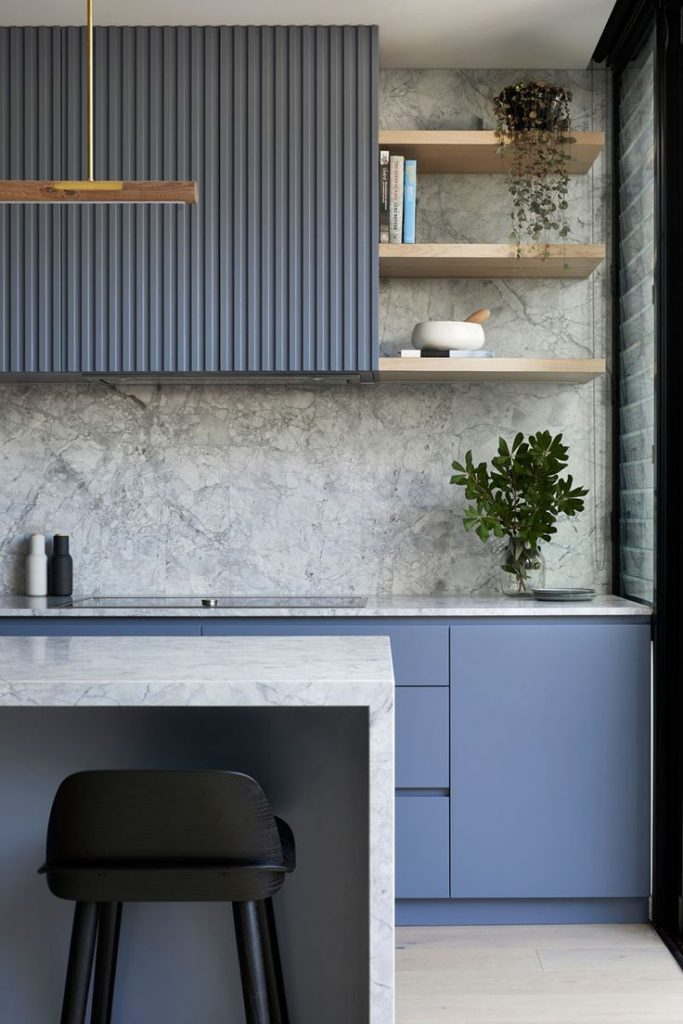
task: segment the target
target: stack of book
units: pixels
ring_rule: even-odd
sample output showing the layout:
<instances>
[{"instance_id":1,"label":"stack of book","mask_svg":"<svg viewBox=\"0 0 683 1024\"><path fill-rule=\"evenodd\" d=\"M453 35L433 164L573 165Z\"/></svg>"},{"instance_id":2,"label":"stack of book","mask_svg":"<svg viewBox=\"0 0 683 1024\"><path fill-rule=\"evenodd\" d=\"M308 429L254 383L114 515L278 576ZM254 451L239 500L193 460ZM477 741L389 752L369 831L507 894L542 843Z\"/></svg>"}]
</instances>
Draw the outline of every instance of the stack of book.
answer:
<instances>
[{"instance_id":1,"label":"stack of book","mask_svg":"<svg viewBox=\"0 0 683 1024\"><path fill-rule=\"evenodd\" d=\"M392 154L387 150L380 150L379 177L380 217L380 243L415 243L416 206L416 178L417 170L416 161L399 155Z\"/></svg>"}]
</instances>

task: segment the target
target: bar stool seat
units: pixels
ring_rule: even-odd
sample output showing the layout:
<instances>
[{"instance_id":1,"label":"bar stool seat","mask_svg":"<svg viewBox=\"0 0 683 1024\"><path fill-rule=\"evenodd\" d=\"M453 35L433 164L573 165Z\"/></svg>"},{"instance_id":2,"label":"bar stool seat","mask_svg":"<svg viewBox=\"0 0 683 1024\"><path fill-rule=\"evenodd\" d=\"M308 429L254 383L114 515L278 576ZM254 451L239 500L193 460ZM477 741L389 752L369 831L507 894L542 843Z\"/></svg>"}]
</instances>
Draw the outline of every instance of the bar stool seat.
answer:
<instances>
[{"instance_id":1,"label":"bar stool seat","mask_svg":"<svg viewBox=\"0 0 683 1024\"><path fill-rule=\"evenodd\" d=\"M246 774L224 771L150 771L126 770L81 772L68 777L60 784L50 813L45 864L40 868L53 895L76 902L61 1020L62 1024L84 1024L94 964L91 1024L110 1024L111 1018L122 903L139 901L223 901L232 903L247 1024L288 1024L288 1019L272 900L295 865L295 839L287 823L274 815L260 785Z\"/></svg>"}]
</instances>

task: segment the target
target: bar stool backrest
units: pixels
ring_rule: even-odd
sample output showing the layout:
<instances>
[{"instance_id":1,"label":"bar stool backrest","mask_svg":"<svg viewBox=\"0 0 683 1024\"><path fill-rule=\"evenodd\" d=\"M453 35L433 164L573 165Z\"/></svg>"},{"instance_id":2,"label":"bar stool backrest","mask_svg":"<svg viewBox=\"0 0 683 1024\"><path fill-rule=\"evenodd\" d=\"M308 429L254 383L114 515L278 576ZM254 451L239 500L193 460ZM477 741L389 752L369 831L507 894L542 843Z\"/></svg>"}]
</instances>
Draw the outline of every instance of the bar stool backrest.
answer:
<instances>
[{"instance_id":1,"label":"bar stool backrest","mask_svg":"<svg viewBox=\"0 0 683 1024\"><path fill-rule=\"evenodd\" d=\"M148 860L152 863L205 860L219 862L280 865L283 860L283 851L277 826L267 798L256 781L245 774L227 771L206 771L107 770L80 772L69 776L61 783L53 802L47 834L47 867Z\"/></svg>"}]
</instances>

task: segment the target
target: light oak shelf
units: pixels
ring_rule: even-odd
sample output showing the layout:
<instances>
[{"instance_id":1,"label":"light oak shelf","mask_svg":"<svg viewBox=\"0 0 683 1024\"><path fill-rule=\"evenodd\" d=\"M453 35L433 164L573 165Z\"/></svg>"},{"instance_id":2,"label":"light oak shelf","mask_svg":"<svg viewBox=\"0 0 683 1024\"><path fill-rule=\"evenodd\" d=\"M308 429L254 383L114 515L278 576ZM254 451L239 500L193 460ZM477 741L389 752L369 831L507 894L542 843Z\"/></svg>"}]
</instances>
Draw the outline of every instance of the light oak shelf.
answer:
<instances>
[{"instance_id":1,"label":"light oak shelf","mask_svg":"<svg viewBox=\"0 0 683 1024\"><path fill-rule=\"evenodd\" d=\"M548 245L541 254L537 247L524 246L518 258L515 245L503 244L442 243L418 244L381 244L379 257L380 277L387 278L532 278L581 279L589 277L604 259L606 252L604 245L582 244Z\"/></svg>"},{"instance_id":2,"label":"light oak shelf","mask_svg":"<svg viewBox=\"0 0 683 1024\"><path fill-rule=\"evenodd\" d=\"M382 130L379 136L380 146L418 162L418 173L505 173L507 169L506 159L498 152L499 143L494 131L418 131ZM605 134L600 132L574 132L571 136L575 141L568 145L570 153L569 174L586 174L605 145Z\"/></svg>"},{"instance_id":3,"label":"light oak shelf","mask_svg":"<svg viewBox=\"0 0 683 1024\"><path fill-rule=\"evenodd\" d=\"M606 361L602 359L549 359L519 358L461 359L453 360L445 358L398 358L380 358L378 376L379 382L432 382L439 383L500 382L504 381L566 383L587 383L606 372Z\"/></svg>"}]
</instances>

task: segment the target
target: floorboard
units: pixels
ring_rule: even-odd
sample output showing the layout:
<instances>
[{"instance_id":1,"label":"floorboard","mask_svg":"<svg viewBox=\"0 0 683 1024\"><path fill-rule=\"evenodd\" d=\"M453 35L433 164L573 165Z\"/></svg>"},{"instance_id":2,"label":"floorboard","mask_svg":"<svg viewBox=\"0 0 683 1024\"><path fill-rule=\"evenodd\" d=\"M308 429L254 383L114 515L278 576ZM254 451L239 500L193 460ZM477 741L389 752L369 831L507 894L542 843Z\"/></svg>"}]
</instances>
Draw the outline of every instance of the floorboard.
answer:
<instances>
[{"instance_id":1,"label":"floorboard","mask_svg":"<svg viewBox=\"0 0 683 1024\"><path fill-rule=\"evenodd\" d=\"M579 926L529 926L430 928L397 928L397 1024L683 1024L683 973L653 930L647 925L583 925Z\"/></svg>"}]
</instances>

